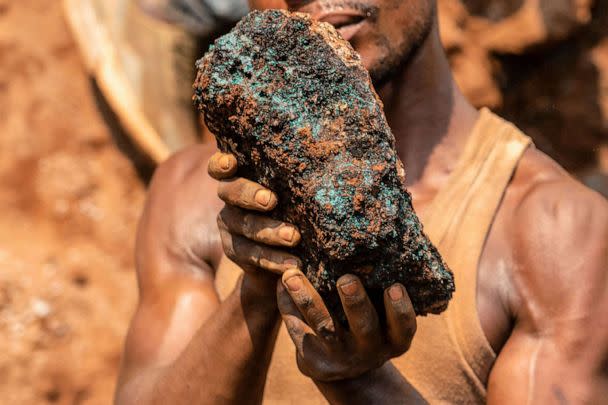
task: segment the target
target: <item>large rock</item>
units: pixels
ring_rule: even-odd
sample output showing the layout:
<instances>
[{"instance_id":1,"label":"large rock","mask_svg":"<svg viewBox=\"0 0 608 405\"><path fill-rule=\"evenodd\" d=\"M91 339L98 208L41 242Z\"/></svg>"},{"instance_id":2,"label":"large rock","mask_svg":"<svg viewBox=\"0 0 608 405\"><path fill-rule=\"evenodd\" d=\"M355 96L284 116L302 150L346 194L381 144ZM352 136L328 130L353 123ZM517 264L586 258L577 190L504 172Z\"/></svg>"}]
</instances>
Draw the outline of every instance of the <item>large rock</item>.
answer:
<instances>
[{"instance_id":1,"label":"large rock","mask_svg":"<svg viewBox=\"0 0 608 405\"><path fill-rule=\"evenodd\" d=\"M306 15L274 11L253 12L243 19L231 33L219 39L198 65L199 71L195 85L195 104L204 115L206 123L217 138L219 149L236 154L239 164L239 174L274 190L279 195L279 205L274 215L299 227L302 233L302 242L295 252L304 262L306 274L333 310L340 312L339 300L334 292L336 279L347 272L361 277L372 298L379 300L384 289L395 282L404 283L418 314L438 313L445 309L454 290L453 277L435 248L423 233L421 225L413 210L410 196L403 186L403 168L394 148L394 139L383 113L382 105L358 56L330 25L314 22Z\"/></svg>"}]
</instances>

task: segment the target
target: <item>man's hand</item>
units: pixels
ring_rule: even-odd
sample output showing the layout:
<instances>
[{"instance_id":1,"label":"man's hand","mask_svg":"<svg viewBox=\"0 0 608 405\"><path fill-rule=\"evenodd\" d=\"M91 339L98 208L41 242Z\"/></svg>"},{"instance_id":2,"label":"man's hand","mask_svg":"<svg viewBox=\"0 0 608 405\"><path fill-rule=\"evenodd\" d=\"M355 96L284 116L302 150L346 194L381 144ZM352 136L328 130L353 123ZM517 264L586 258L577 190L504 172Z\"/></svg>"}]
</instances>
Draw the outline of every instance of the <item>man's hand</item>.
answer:
<instances>
[{"instance_id":1,"label":"man's hand","mask_svg":"<svg viewBox=\"0 0 608 405\"><path fill-rule=\"evenodd\" d=\"M218 195L226 204L218 216L217 220L225 255L246 271L252 272L260 268L279 274L291 268L300 268L300 262L298 258L278 248L282 247L292 247L298 244L301 237L299 231L292 225L272 219L263 215L273 210L278 202L276 195L271 191L256 183L243 178L234 177L237 170L237 162L233 154L225 154L218 152L209 159L208 171L211 176L220 181L218 188Z\"/></svg>"},{"instance_id":2,"label":"man's hand","mask_svg":"<svg viewBox=\"0 0 608 405\"><path fill-rule=\"evenodd\" d=\"M278 305L289 333L296 346L298 366L301 372L316 381L334 381L355 378L367 372L383 366L387 361L404 353L408 350L416 330L416 319L412 304L404 287L400 284L396 284L387 289L384 294L384 302L386 313L386 330L382 328L378 315L360 281L355 275L344 275L337 282L338 291L349 325L349 331L342 328L334 322L318 293L303 274L297 270L289 270L283 274L282 281L277 287Z\"/></svg>"}]
</instances>

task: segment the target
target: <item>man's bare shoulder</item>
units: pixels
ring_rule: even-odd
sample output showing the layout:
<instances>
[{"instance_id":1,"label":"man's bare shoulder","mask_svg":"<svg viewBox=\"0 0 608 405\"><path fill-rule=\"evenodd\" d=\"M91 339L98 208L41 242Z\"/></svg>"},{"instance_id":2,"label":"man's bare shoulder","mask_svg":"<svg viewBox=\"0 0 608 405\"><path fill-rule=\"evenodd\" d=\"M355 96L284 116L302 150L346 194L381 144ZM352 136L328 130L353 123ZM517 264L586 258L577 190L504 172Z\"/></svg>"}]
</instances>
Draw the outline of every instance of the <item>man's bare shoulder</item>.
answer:
<instances>
[{"instance_id":1,"label":"man's bare shoulder","mask_svg":"<svg viewBox=\"0 0 608 405\"><path fill-rule=\"evenodd\" d=\"M203 185L211 185L215 186L218 182L209 176L206 170L207 165L210 158L218 149L212 144L197 144L185 148L177 152L159 166L155 172L152 182L151 187L153 187L155 182L161 181L166 185L179 185L189 176L203 167L198 174L199 178Z\"/></svg>"},{"instance_id":2,"label":"man's bare shoulder","mask_svg":"<svg viewBox=\"0 0 608 405\"><path fill-rule=\"evenodd\" d=\"M598 193L585 186L565 171L559 164L542 152L534 148L530 148L523 156L510 187L514 189L512 194L516 197L513 212L516 223L523 227L542 232L551 232L556 227L561 228L565 226L599 226L608 224L601 222L608 220L608 201ZM594 222L589 220L591 216L595 218Z\"/></svg>"},{"instance_id":3,"label":"man's bare shoulder","mask_svg":"<svg viewBox=\"0 0 608 405\"><path fill-rule=\"evenodd\" d=\"M584 186L571 176L554 161L538 150L532 148L526 152L512 181L511 199L512 209L512 228L509 233L515 263L512 276L514 284L519 292L519 308L526 312L523 316L533 323L535 328L549 327L550 321L570 316L580 318L586 300L604 297L606 286L605 279L608 268L608 202L599 194Z\"/></svg>"},{"instance_id":4,"label":"man's bare shoulder","mask_svg":"<svg viewBox=\"0 0 608 405\"><path fill-rule=\"evenodd\" d=\"M222 255L216 218L224 203L217 197L217 181L210 177L207 171L208 160L216 151L215 145L193 145L178 152L158 167L150 184L146 205L140 223L138 235L138 247L145 246L147 249L138 249L150 254L148 246L156 246L158 242L146 240L148 238L165 240L167 245L157 250L170 250L169 256L178 258L182 262L190 263L195 267L208 267L212 270L216 268ZM147 269L155 266L142 266ZM165 234L163 238L158 237Z\"/></svg>"}]
</instances>

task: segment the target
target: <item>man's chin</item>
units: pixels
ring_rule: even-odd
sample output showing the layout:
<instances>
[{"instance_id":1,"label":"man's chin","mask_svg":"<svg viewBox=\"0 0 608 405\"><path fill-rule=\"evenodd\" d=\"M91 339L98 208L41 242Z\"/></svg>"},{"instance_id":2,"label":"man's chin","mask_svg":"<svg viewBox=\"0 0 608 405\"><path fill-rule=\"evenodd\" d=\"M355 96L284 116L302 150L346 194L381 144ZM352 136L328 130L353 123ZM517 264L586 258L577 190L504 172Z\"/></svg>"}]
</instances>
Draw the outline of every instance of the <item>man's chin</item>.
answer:
<instances>
[{"instance_id":1,"label":"man's chin","mask_svg":"<svg viewBox=\"0 0 608 405\"><path fill-rule=\"evenodd\" d=\"M364 67L368 70L373 84L376 88L391 80L397 74L404 64L403 60L407 60L410 58L405 54L397 54L386 51L384 52L376 47L354 46L354 48L361 56Z\"/></svg>"},{"instance_id":2,"label":"man's chin","mask_svg":"<svg viewBox=\"0 0 608 405\"><path fill-rule=\"evenodd\" d=\"M370 41L372 45L367 47L363 46L354 49L361 55L364 65L369 72L373 83L376 88L381 86L401 73L412 62L431 35L430 26L417 39L401 44L392 44L384 39L373 39Z\"/></svg>"}]
</instances>

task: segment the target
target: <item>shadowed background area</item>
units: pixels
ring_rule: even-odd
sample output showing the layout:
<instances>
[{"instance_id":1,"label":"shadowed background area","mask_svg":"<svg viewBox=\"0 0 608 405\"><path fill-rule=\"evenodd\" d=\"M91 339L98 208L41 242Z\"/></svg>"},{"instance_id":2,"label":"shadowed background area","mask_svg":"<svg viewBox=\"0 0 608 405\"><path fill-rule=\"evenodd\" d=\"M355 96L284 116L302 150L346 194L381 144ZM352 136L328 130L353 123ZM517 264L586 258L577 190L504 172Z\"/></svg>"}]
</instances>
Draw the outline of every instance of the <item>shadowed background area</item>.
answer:
<instances>
[{"instance_id":1,"label":"shadowed background area","mask_svg":"<svg viewBox=\"0 0 608 405\"><path fill-rule=\"evenodd\" d=\"M127 322L136 302L133 251L135 225L145 197L145 182L150 170L142 161L129 159L131 148L85 72L75 44L67 28L59 1L37 0L0 0L0 267L0 397L5 404L110 404ZM608 2L584 0L439 0L442 35L460 86L477 106L488 105L533 136L538 146L583 180L606 193L608 166Z\"/></svg>"}]
</instances>

